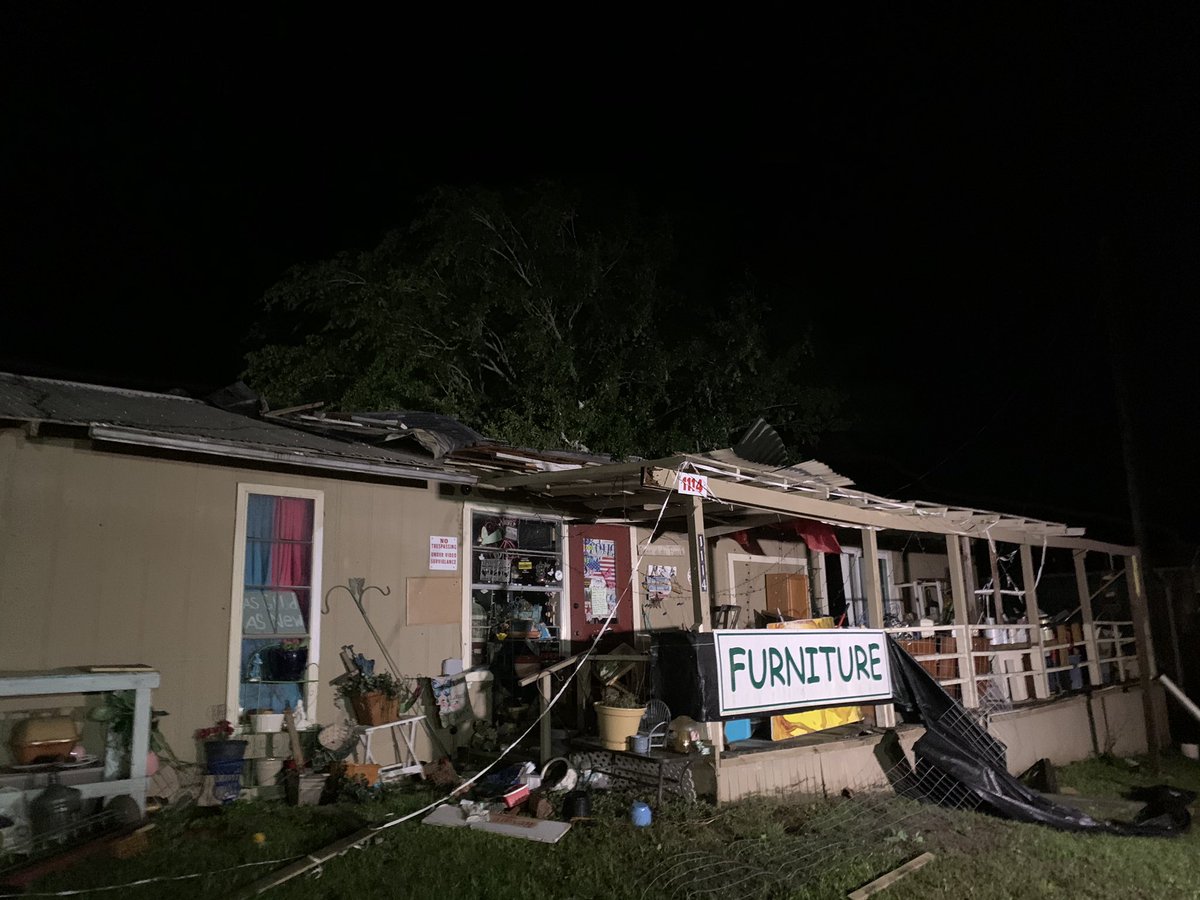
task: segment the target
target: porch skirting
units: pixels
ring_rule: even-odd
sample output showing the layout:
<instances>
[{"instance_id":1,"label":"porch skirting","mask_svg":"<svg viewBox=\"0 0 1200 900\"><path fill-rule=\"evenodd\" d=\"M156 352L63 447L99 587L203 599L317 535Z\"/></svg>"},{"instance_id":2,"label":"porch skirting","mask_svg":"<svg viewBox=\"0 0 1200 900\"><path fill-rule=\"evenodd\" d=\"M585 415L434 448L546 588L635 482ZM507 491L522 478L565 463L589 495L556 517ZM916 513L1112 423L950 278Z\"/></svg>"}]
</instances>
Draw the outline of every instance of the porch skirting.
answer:
<instances>
[{"instance_id":1,"label":"porch skirting","mask_svg":"<svg viewBox=\"0 0 1200 900\"><path fill-rule=\"evenodd\" d=\"M1121 756L1143 754L1148 748L1140 686L1117 686L1081 695L1030 705L992 716L988 730L1007 745L1009 771L1018 774L1043 757L1060 766L1106 752ZM889 788L883 765L876 755L881 735L835 738L825 742L763 750L722 753L716 792L719 803L754 795L799 794L834 797L844 789L855 791ZM918 725L899 725L897 731L901 746L912 762L912 746L925 730ZM1154 685L1151 698L1162 711L1156 720L1165 724L1165 701L1162 688ZM1170 739L1160 732L1159 747Z\"/></svg>"}]
</instances>

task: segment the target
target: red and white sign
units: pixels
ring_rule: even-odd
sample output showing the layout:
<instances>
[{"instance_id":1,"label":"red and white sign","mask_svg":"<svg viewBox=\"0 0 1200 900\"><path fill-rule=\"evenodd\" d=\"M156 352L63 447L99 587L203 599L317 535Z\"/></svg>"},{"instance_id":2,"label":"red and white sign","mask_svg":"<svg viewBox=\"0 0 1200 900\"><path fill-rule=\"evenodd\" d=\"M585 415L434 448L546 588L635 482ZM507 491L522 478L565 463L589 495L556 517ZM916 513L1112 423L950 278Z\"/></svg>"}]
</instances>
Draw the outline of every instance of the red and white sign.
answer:
<instances>
[{"instance_id":1,"label":"red and white sign","mask_svg":"<svg viewBox=\"0 0 1200 900\"><path fill-rule=\"evenodd\" d=\"M458 536L430 536L429 541L429 570L458 571Z\"/></svg>"},{"instance_id":2,"label":"red and white sign","mask_svg":"<svg viewBox=\"0 0 1200 900\"><path fill-rule=\"evenodd\" d=\"M679 474L677 481L677 489L680 494L699 496L704 497L709 495L708 480L706 475L688 474Z\"/></svg>"}]
</instances>

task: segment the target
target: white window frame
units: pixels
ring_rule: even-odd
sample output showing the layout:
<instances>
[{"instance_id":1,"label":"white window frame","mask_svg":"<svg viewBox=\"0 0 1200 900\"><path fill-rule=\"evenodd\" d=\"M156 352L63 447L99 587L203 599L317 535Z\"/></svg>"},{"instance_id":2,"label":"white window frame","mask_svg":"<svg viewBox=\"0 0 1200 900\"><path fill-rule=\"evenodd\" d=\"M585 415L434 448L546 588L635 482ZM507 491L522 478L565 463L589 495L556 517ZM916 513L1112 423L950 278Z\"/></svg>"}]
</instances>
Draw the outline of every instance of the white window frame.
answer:
<instances>
[{"instance_id":1,"label":"white window frame","mask_svg":"<svg viewBox=\"0 0 1200 900\"><path fill-rule=\"evenodd\" d=\"M857 594L852 590L856 578L861 581L858 567L864 554L861 547L842 547L840 562L844 594L856 620L854 624L859 627L866 627L867 621L858 621L858 609L855 601L863 600L865 612L865 585L860 585L861 593ZM903 603L902 594L895 587L893 551L879 550L876 554L876 566L882 561L886 563L885 571L880 573L881 583L881 592L885 614L889 611L889 607L898 604L903 614Z\"/></svg>"},{"instance_id":2,"label":"white window frame","mask_svg":"<svg viewBox=\"0 0 1200 900\"><path fill-rule=\"evenodd\" d=\"M319 678L321 610L323 596L322 583L324 491L274 485L239 483L237 491L233 574L231 590L230 627L227 666L226 718L236 726L240 699L241 653L245 564L246 553L248 497L253 494L314 500L312 555L312 571L309 618L310 626L308 664L304 694L306 713L311 721L316 719Z\"/></svg>"}]
</instances>

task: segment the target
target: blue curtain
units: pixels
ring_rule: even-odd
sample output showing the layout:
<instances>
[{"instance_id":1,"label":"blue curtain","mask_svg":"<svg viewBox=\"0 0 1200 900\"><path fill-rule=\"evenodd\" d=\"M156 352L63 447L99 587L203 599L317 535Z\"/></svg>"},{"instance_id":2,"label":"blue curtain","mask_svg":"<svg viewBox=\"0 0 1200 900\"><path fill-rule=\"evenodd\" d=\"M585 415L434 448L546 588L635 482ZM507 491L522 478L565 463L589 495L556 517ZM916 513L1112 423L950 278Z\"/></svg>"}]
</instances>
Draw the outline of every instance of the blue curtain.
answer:
<instances>
[{"instance_id":1,"label":"blue curtain","mask_svg":"<svg viewBox=\"0 0 1200 900\"><path fill-rule=\"evenodd\" d=\"M246 586L258 586L270 584L271 576L271 539L273 539L276 499L272 496L251 494L248 499L246 560L244 581Z\"/></svg>"}]
</instances>

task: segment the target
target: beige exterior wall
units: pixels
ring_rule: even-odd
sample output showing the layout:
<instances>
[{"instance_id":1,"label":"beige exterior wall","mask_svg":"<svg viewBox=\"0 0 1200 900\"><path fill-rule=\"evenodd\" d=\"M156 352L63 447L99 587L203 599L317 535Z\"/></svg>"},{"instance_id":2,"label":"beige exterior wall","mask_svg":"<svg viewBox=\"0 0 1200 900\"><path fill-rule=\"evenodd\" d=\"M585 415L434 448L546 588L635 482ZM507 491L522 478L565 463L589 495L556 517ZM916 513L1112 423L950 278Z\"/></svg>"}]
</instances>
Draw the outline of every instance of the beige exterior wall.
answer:
<instances>
[{"instance_id":1,"label":"beige exterior wall","mask_svg":"<svg viewBox=\"0 0 1200 900\"><path fill-rule=\"evenodd\" d=\"M989 732L1008 746L1007 760L1009 771L1015 774L1022 772L1041 758L1047 758L1057 766L1088 758L1093 752L1093 743L1086 698L1080 696L1060 700L1053 703L994 715L989 722Z\"/></svg>"},{"instance_id":2,"label":"beige exterior wall","mask_svg":"<svg viewBox=\"0 0 1200 900\"><path fill-rule=\"evenodd\" d=\"M636 529L636 562L641 555L635 579L638 589L635 594L641 607L634 621L638 628L645 630L666 630L691 627L694 621L689 576L688 539L686 533L668 532L659 534L653 542L649 541L651 533L649 529ZM675 568L676 576L673 580L671 594L657 606L648 605L643 588L650 566L670 566Z\"/></svg>"},{"instance_id":3,"label":"beige exterior wall","mask_svg":"<svg viewBox=\"0 0 1200 900\"><path fill-rule=\"evenodd\" d=\"M440 497L434 482L427 489L261 471L98 451L84 441L26 438L22 430L0 430L0 670L25 670L107 663L145 663L162 671L162 686L154 693L154 705L171 713L161 724L167 738L185 759L193 756L192 731L209 722L211 707L225 704L233 588L238 483L322 490L324 514L321 594L356 575L392 590L389 598L369 593L366 606L398 665L409 675L440 674L442 659L461 655L461 625L406 626L406 579L445 574L428 571L428 536L462 534L462 503ZM352 600L341 590L331 597L331 613L322 618L320 683L316 718L324 724L334 720L333 692L326 682L343 671L337 652L344 643L377 660L381 657Z\"/></svg>"},{"instance_id":4,"label":"beige exterior wall","mask_svg":"<svg viewBox=\"0 0 1200 900\"><path fill-rule=\"evenodd\" d=\"M900 554L896 554L898 567L896 574L896 581L941 580L947 583L946 590L949 594L949 566L947 556L943 553L908 552L904 554L901 562Z\"/></svg>"},{"instance_id":5,"label":"beige exterior wall","mask_svg":"<svg viewBox=\"0 0 1200 900\"><path fill-rule=\"evenodd\" d=\"M1145 716L1140 688L1112 688L1095 693L1093 701L1093 712L1097 730L1099 751L1121 756L1141 755L1148 751ZM1152 696L1163 693L1161 688L1156 688ZM1158 722L1163 721L1160 703Z\"/></svg>"}]
</instances>

